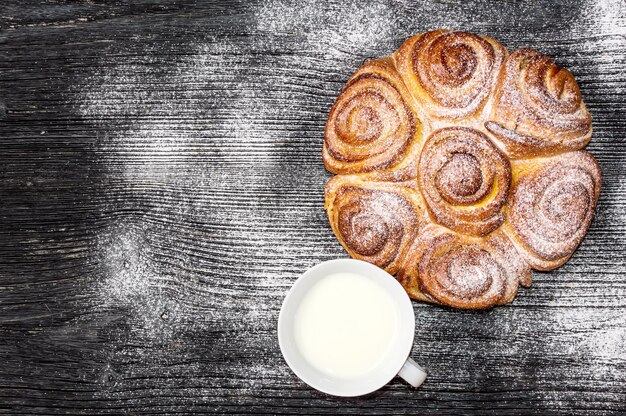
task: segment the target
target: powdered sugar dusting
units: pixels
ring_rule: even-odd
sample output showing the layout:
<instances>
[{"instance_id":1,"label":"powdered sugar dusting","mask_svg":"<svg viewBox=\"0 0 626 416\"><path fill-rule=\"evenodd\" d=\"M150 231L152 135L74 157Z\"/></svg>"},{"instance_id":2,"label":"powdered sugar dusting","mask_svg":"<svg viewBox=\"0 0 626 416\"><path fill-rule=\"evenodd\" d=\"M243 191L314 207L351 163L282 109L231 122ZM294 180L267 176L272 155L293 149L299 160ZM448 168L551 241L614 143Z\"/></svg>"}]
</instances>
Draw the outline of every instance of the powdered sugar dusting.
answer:
<instances>
[{"instance_id":1,"label":"powdered sugar dusting","mask_svg":"<svg viewBox=\"0 0 626 416\"><path fill-rule=\"evenodd\" d=\"M80 96L79 109L84 119L120 133L99 135L95 151L106 163L105 181L118 192L116 197L106 199L101 212L117 218L98 234L94 247L100 269L99 280L94 283L94 310L113 311L125 318L126 330L116 334L121 345L140 343L155 348L178 345L182 336L191 333L203 334L211 343L207 348L223 350L225 354L237 344L244 355L254 358L260 345L275 345L274 329L280 304L274 299L283 295L290 282L306 268L277 273L283 263L293 258L298 248L298 231L280 229L281 218L302 213L302 207L290 212L277 212L267 201L276 196L265 175L280 171L279 161L269 149L282 145L275 132L268 129L259 121L286 118L295 101L285 101L284 79L271 73L254 74L248 57L242 58L238 51L242 47L226 38L217 40L211 38L195 46L195 51L171 61L161 50L147 50L144 55L103 67L75 87ZM286 370L258 363L253 376L235 381L241 393L264 386ZM151 360L150 350L138 351L126 347L112 355L112 362L130 359ZM205 89L220 89L221 100L197 100ZM249 372L247 359L241 365L241 374ZM191 366L188 371L201 371L201 366ZM147 85L161 85L154 89L138 88ZM276 85L277 89L268 92L267 85ZM116 397L113 389L106 394Z\"/></svg>"},{"instance_id":2,"label":"powdered sugar dusting","mask_svg":"<svg viewBox=\"0 0 626 416\"><path fill-rule=\"evenodd\" d=\"M609 97L617 93L624 93L626 86L624 82L622 69L626 63L626 3L622 1L615 2L602 0L581 1L581 10L578 14L579 18L575 19L572 24L567 26L567 37L578 39L572 46L577 52L571 64L577 69L576 76L581 83L584 97L586 82L594 83L599 88L598 95ZM606 140L602 129L595 128L593 133L595 142ZM601 108L595 115L593 112L597 104L591 103L590 108L593 115L597 117L602 114ZM599 51L602 53L593 53Z\"/></svg>"},{"instance_id":3,"label":"powdered sugar dusting","mask_svg":"<svg viewBox=\"0 0 626 416\"><path fill-rule=\"evenodd\" d=\"M324 1L316 0L309 2L299 2L288 0L272 0L265 3L256 13L258 25L258 30L280 36L291 36L296 35L302 39L302 49L308 53L313 52L323 55L325 59L355 59L348 54L364 50L371 50L387 40L395 34L399 16L388 6L384 2L372 1L357 1L351 0L342 3L341 11Z\"/></svg>"},{"instance_id":4,"label":"powdered sugar dusting","mask_svg":"<svg viewBox=\"0 0 626 416\"><path fill-rule=\"evenodd\" d=\"M113 308L122 307L130 309L132 323L140 336L155 340L160 343L170 340L173 334L173 327L178 323L180 304L168 294L167 276L163 275L157 262L152 259L144 231L130 224L124 224L120 223L103 233L98 241L101 264L105 271L103 280L98 282L101 301L97 308Z\"/></svg>"},{"instance_id":5,"label":"powdered sugar dusting","mask_svg":"<svg viewBox=\"0 0 626 416\"><path fill-rule=\"evenodd\" d=\"M527 256L531 265L541 265L545 268L553 268L563 263L582 241L592 220L600 188L600 180L601 174L594 159L587 153L575 152L557 156L532 174L522 178L511 196L511 207L509 218L517 236L524 241L525 246L518 246Z\"/></svg>"},{"instance_id":6,"label":"powdered sugar dusting","mask_svg":"<svg viewBox=\"0 0 626 416\"><path fill-rule=\"evenodd\" d=\"M581 33L588 35L599 35L603 37L610 37L616 35L626 35L626 4L622 1L616 3L603 0L594 0L582 2L582 9L578 14L582 17L576 20L571 27L571 31Z\"/></svg>"}]
</instances>

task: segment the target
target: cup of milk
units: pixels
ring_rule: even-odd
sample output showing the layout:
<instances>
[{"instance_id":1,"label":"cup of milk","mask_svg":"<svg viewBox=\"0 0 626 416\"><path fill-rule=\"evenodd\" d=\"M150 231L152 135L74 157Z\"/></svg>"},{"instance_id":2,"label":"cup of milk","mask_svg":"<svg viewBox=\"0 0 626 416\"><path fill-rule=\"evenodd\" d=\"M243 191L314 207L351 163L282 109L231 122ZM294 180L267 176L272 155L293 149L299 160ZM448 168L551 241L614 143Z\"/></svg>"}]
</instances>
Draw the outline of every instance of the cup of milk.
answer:
<instances>
[{"instance_id":1,"label":"cup of milk","mask_svg":"<svg viewBox=\"0 0 626 416\"><path fill-rule=\"evenodd\" d=\"M395 278L383 270L367 262L351 259L338 259L319 264L308 270L297 280L284 299L279 317L278 334L281 351L288 365L297 376L313 388L332 395L341 396L359 396L375 391L398 375L416 388L427 378L425 371L409 357L414 338L415 317L410 298Z\"/></svg>"}]
</instances>

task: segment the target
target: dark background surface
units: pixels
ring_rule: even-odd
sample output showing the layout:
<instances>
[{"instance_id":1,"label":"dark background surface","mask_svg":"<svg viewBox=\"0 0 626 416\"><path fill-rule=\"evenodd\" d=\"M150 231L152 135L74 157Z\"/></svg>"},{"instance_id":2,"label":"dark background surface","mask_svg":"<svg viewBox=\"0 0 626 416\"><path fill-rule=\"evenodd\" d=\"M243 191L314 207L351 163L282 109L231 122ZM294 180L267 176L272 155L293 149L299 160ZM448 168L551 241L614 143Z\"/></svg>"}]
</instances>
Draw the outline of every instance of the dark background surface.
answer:
<instances>
[{"instance_id":1,"label":"dark background surface","mask_svg":"<svg viewBox=\"0 0 626 416\"><path fill-rule=\"evenodd\" d=\"M349 1L326 3L251 2L113 1L1 1L0 16L0 414L143 414L240 413L479 415L626 414L626 40L626 7L623 1L499 2L405 2ZM333 398L308 388L291 373L281 357L275 333L281 300L300 272L321 261L346 256L329 228L323 208L323 184L330 176L321 163L322 135L328 111L343 84L365 58L391 54L408 35L441 27L464 29L490 35L512 49L530 45L574 72L594 120L594 138L588 148L598 159L604 175L600 204L589 234L570 262L552 273L536 273L533 288L522 290L513 304L482 313L461 312L414 302L418 322L413 356L430 372L424 387L414 391L398 379L369 397L348 399Z\"/></svg>"}]
</instances>

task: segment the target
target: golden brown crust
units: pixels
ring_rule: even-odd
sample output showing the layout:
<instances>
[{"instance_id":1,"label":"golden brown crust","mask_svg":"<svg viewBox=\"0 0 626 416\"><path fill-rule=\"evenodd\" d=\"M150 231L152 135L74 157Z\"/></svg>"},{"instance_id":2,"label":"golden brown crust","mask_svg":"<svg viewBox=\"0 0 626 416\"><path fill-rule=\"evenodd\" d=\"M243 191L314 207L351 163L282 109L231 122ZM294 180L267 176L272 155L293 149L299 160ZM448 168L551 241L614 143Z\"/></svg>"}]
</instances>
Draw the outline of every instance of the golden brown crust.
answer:
<instances>
[{"instance_id":1,"label":"golden brown crust","mask_svg":"<svg viewBox=\"0 0 626 416\"><path fill-rule=\"evenodd\" d=\"M402 159L419 138L420 128L419 122L408 102L408 92L394 68L391 60L387 58L368 62L349 80L331 109L325 131L323 151L323 162L330 172L343 174L370 171L394 166Z\"/></svg>"},{"instance_id":2,"label":"golden brown crust","mask_svg":"<svg viewBox=\"0 0 626 416\"><path fill-rule=\"evenodd\" d=\"M582 149L591 139L591 117L582 100L578 85L570 72L557 66L551 59L531 49L519 49L508 57L503 68L502 75L495 90L492 114L484 126L502 143L510 157L517 158L548 155L570 150Z\"/></svg>"},{"instance_id":3,"label":"golden brown crust","mask_svg":"<svg viewBox=\"0 0 626 416\"><path fill-rule=\"evenodd\" d=\"M463 309L482 309L512 301L516 294L520 281L526 285L530 285L530 268L520 257L504 234L496 232L485 238L473 238L452 232L443 227L432 224L424 229L410 251L406 263L398 275L398 279L412 297Z\"/></svg>"},{"instance_id":4,"label":"golden brown crust","mask_svg":"<svg viewBox=\"0 0 626 416\"><path fill-rule=\"evenodd\" d=\"M521 164L525 172L514 182L508 207L506 231L520 252L535 269L548 270L556 268L568 260L584 237L591 223L600 191L601 181L601 171L594 157L585 150L563 154L549 159L537 159Z\"/></svg>"},{"instance_id":5,"label":"golden brown crust","mask_svg":"<svg viewBox=\"0 0 626 416\"><path fill-rule=\"evenodd\" d=\"M410 91L429 116L450 119L456 119L476 115L482 109L494 86L502 63L507 54L506 49L498 42L488 37L458 31L436 30L408 38L394 55L398 70Z\"/></svg>"},{"instance_id":6,"label":"golden brown crust","mask_svg":"<svg viewBox=\"0 0 626 416\"><path fill-rule=\"evenodd\" d=\"M419 197L415 190L401 184L361 182L358 178L346 176L338 177L329 180L325 190L326 206L331 226L338 239L351 256L374 264L393 274L397 273L411 244L417 235L423 213Z\"/></svg>"},{"instance_id":7,"label":"golden brown crust","mask_svg":"<svg viewBox=\"0 0 626 416\"><path fill-rule=\"evenodd\" d=\"M504 220L501 210L507 199L511 176L509 162L495 145L481 132L468 128L452 127L434 131L427 140L422 151L418 172L419 186L433 218L439 223L456 231L478 236L485 235L496 229Z\"/></svg>"},{"instance_id":8,"label":"golden brown crust","mask_svg":"<svg viewBox=\"0 0 626 416\"><path fill-rule=\"evenodd\" d=\"M511 54L494 39L467 33L439 30L411 37L391 57L375 60L361 67L346 85L330 113L325 133L323 160L328 170L338 174L326 184L325 205L334 234L352 257L371 262L396 275L412 298L467 309L482 309L513 301L519 285L531 285L531 269L550 270L566 262L584 237L591 222L600 191L601 171L593 156L581 150L591 138L591 120L572 75L535 51L523 48Z\"/></svg>"}]
</instances>

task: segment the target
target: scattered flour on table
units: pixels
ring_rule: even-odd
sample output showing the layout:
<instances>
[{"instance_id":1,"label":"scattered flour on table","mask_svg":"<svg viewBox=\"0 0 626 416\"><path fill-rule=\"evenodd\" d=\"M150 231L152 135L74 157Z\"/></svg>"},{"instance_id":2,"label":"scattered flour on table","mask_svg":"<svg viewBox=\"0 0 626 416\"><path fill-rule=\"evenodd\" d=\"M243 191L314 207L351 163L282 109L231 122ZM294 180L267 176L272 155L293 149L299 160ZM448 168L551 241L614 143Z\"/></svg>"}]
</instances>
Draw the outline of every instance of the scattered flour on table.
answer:
<instances>
[{"instance_id":1,"label":"scattered flour on table","mask_svg":"<svg viewBox=\"0 0 626 416\"><path fill-rule=\"evenodd\" d=\"M378 47L377 43L383 42L396 36L398 27L397 20L399 16L387 5L383 2L373 1L357 1L351 0L342 2L341 6L331 5L324 1L318 0L307 2L272 0L263 4L256 12L257 30L277 36L291 36L296 35L302 37L303 42L302 47L306 53L321 53L328 59L342 59L345 55Z\"/></svg>"},{"instance_id":2,"label":"scattered flour on table","mask_svg":"<svg viewBox=\"0 0 626 416\"><path fill-rule=\"evenodd\" d=\"M94 247L99 267L98 281L93 286L97 294L94 309L124 316L126 329L118 337L124 351L114 353L113 360L156 360L155 356L136 357L143 352L129 347L135 344L153 346L174 345L190 331L216 333L214 349L228 351L235 348L250 359L257 360L260 347L268 348L275 342L274 329L282 295L299 270L288 276L280 266L296 254L291 236L279 228L281 215L302 215L297 212L268 214L268 198L274 198L271 179L255 171L272 172L280 162L270 150L281 143L281 137L264 127L260 120L280 119L282 113L305 102L284 100L286 92L268 90L267 85L285 86L286 80L268 73L241 75L255 66L239 53L241 46L226 39L210 39L197 46L197 53L183 56L177 63L169 62L167 52L147 49L145 54L112 64L108 63L76 85L80 95L79 108L83 118L109 132L98 137L95 150L106 166L105 180L111 182L115 199L108 198L102 208L112 219L105 229L98 231ZM241 394L267 385L274 379L284 378L284 367L259 363L250 376L233 379ZM201 258L191 256L184 248L171 252L179 243L177 224L197 225L197 233L190 238ZM248 374L249 360L243 360L240 366L223 370ZM216 94L198 93L215 88ZM256 199L243 198L249 194L258 195ZM194 363L190 371L203 369ZM142 364L132 371L142 371Z\"/></svg>"},{"instance_id":3,"label":"scattered flour on table","mask_svg":"<svg viewBox=\"0 0 626 416\"><path fill-rule=\"evenodd\" d=\"M172 325L179 315L180 304L168 296L166 278L159 273L158 264L150 256L147 246L145 231L131 224L118 223L100 235L97 242L97 248L105 278L99 284L99 293L104 307L123 307L130 312L130 325L134 327L131 332L139 332L139 336L151 339L157 339L161 342L169 341L172 337Z\"/></svg>"},{"instance_id":4,"label":"scattered flour on table","mask_svg":"<svg viewBox=\"0 0 626 416\"><path fill-rule=\"evenodd\" d=\"M604 0L594 0L590 1L581 2L582 8L578 15L580 18L576 20L570 29L573 32L578 32L590 35L596 35L604 37L609 37L612 35L626 35L626 2L620 1L617 5L613 2Z\"/></svg>"},{"instance_id":5,"label":"scattered flour on table","mask_svg":"<svg viewBox=\"0 0 626 416\"><path fill-rule=\"evenodd\" d=\"M547 355L554 356L553 360L572 364L544 369L546 379L563 380L567 385L576 386L581 383L601 385L623 379L623 360L626 349L626 317L617 309L604 310L600 308L554 308L546 310L545 322L547 326L542 329L543 339L541 348ZM544 399L556 405L571 402L573 394L580 394L573 389L561 388L559 389L547 389L541 393Z\"/></svg>"},{"instance_id":6,"label":"scattered flour on table","mask_svg":"<svg viewBox=\"0 0 626 416\"><path fill-rule=\"evenodd\" d=\"M581 2L581 9L578 13L579 18L566 27L567 37L579 40L570 48L579 51L578 56L572 61L573 69L577 73L577 77L583 88L583 100L585 91L585 83L590 76L598 76L602 78L596 81L596 88L606 89L607 93L613 94L624 91L625 85L623 78L623 67L626 62L626 2L621 1L617 4L614 2L602 0L593 0L591 1ZM584 64L585 70L579 70L574 66ZM601 133L594 129L594 140ZM586 63L590 56L594 58ZM594 111L593 104L589 110ZM598 51L603 51L599 55Z\"/></svg>"}]
</instances>

